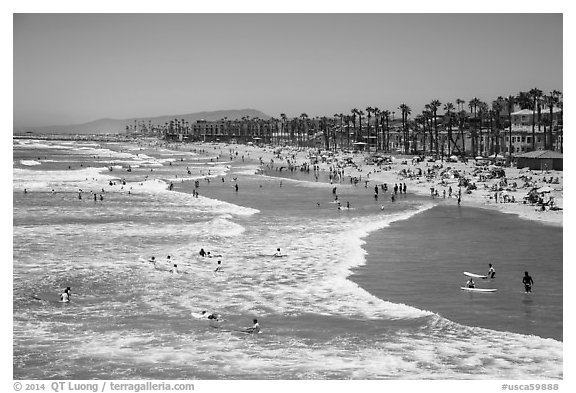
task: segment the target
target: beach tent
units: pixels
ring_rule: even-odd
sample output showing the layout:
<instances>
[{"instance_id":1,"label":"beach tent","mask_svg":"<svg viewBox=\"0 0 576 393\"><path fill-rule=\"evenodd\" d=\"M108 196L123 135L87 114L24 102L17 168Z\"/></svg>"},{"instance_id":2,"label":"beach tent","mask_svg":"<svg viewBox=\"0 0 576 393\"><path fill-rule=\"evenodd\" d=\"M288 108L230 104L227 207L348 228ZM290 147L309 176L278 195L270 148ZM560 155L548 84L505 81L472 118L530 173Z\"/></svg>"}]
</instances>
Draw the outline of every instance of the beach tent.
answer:
<instances>
[{"instance_id":1,"label":"beach tent","mask_svg":"<svg viewBox=\"0 0 576 393\"><path fill-rule=\"evenodd\" d=\"M538 194L539 193L548 193L554 190L550 187L548 186L544 186L537 189Z\"/></svg>"},{"instance_id":2,"label":"beach tent","mask_svg":"<svg viewBox=\"0 0 576 393\"><path fill-rule=\"evenodd\" d=\"M563 157L562 153L546 150L530 151L523 154L517 155L517 168L523 168L528 167L532 170L556 170L563 171Z\"/></svg>"}]
</instances>

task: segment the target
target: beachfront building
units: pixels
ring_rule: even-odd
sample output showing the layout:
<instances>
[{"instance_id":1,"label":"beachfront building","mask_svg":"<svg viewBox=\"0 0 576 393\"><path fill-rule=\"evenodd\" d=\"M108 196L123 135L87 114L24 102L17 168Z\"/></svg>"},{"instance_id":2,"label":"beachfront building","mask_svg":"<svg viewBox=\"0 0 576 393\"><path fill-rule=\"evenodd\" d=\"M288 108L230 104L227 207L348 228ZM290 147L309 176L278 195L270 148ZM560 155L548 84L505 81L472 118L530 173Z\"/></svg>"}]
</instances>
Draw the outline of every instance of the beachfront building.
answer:
<instances>
[{"instance_id":1,"label":"beachfront building","mask_svg":"<svg viewBox=\"0 0 576 393\"><path fill-rule=\"evenodd\" d=\"M556 170L563 171L563 154L555 151L542 150L540 151L533 151L517 155L517 168L524 168L528 167L532 170L542 170L540 171Z\"/></svg>"},{"instance_id":2,"label":"beachfront building","mask_svg":"<svg viewBox=\"0 0 576 393\"><path fill-rule=\"evenodd\" d=\"M541 111L538 121L538 113L536 116L534 128L536 137L535 144L536 150L552 149L556 151L563 151L563 139L562 130L563 126L562 117L562 110L559 108L554 108L550 117L550 111ZM504 152L509 153L510 140L511 136L512 153L513 154L528 152L533 150L532 118L533 114L532 110L524 109L515 112L511 114L511 135L509 129L505 130L506 135L505 138Z\"/></svg>"}]
</instances>

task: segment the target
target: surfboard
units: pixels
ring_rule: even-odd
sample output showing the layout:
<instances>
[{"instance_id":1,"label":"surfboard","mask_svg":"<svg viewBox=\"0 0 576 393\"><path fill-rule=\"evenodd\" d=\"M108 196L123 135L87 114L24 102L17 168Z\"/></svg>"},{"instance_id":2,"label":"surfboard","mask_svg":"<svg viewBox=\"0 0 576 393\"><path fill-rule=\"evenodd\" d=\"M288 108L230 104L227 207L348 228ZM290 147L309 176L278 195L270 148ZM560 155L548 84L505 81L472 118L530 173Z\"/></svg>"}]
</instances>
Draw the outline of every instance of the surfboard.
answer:
<instances>
[{"instance_id":1,"label":"surfboard","mask_svg":"<svg viewBox=\"0 0 576 393\"><path fill-rule=\"evenodd\" d=\"M60 295L55 293L49 292L38 292L30 296L34 299L41 301L59 303L69 303L69 301L65 302L61 300Z\"/></svg>"},{"instance_id":2,"label":"surfboard","mask_svg":"<svg viewBox=\"0 0 576 393\"><path fill-rule=\"evenodd\" d=\"M497 291L497 289L483 288L475 288L461 287L461 291L462 290L473 292L493 292Z\"/></svg>"},{"instance_id":3,"label":"surfboard","mask_svg":"<svg viewBox=\"0 0 576 393\"><path fill-rule=\"evenodd\" d=\"M463 272L464 275L468 277L475 278L480 278L484 279L488 277L485 275L481 275L468 272Z\"/></svg>"}]
</instances>

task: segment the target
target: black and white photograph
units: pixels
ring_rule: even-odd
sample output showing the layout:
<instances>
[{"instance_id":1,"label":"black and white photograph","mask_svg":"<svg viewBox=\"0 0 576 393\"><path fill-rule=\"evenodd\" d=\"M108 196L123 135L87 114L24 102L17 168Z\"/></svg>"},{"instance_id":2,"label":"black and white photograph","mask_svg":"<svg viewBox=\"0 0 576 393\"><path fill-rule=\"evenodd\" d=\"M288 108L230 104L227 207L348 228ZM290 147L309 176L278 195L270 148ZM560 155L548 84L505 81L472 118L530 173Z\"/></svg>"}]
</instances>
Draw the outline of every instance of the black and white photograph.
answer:
<instances>
[{"instance_id":1,"label":"black and white photograph","mask_svg":"<svg viewBox=\"0 0 576 393\"><path fill-rule=\"evenodd\" d=\"M178 7L150 12L135 8L101 11L38 7L12 11L12 193L5 252L12 248L12 298L5 299L12 326L6 329L13 389L69 392L91 389L91 382L109 381L104 390L175 391L203 390L201 382L230 381L227 390L255 391L259 381L309 381L311 385L293 385L301 390L325 390L327 380L380 382L375 385L349 385L369 391L402 391L401 382L450 382L441 391L566 390L564 307L572 304L564 295L564 276L569 277L569 259L564 266L564 86L565 15L561 6L465 11L426 8L391 12L361 3L359 10L345 9L219 9L196 11ZM253 380L250 390L233 384ZM45 390L36 385L24 381L46 381Z\"/></svg>"}]
</instances>

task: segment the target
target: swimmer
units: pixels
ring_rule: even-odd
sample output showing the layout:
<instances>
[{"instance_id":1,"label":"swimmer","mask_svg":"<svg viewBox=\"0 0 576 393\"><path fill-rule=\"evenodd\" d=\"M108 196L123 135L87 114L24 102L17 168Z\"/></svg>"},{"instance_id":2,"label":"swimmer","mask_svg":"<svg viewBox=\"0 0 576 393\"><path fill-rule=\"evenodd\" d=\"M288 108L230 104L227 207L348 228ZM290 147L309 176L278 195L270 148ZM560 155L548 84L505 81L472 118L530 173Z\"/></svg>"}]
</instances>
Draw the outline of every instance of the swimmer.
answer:
<instances>
[{"instance_id":1,"label":"swimmer","mask_svg":"<svg viewBox=\"0 0 576 393\"><path fill-rule=\"evenodd\" d=\"M60 296L61 303L62 302L68 302L70 301L71 291L70 287L67 287Z\"/></svg>"},{"instance_id":2,"label":"swimmer","mask_svg":"<svg viewBox=\"0 0 576 393\"><path fill-rule=\"evenodd\" d=\"M253 326L242 331L253 334L254 333L260 333L261 331L260 327L258 323L257 319L253 319Z\"/></svg>"},{"instance_id":3,"label":"swimmer","mask_svg":"<svg viewBox=\"0 0 576 393\"><path fill-rule=\"evenodd\" d=\"M201 257L205 257L206 255L206 253L202 247L199 253L199 254Z\"/></svg>"}]
</instances>

